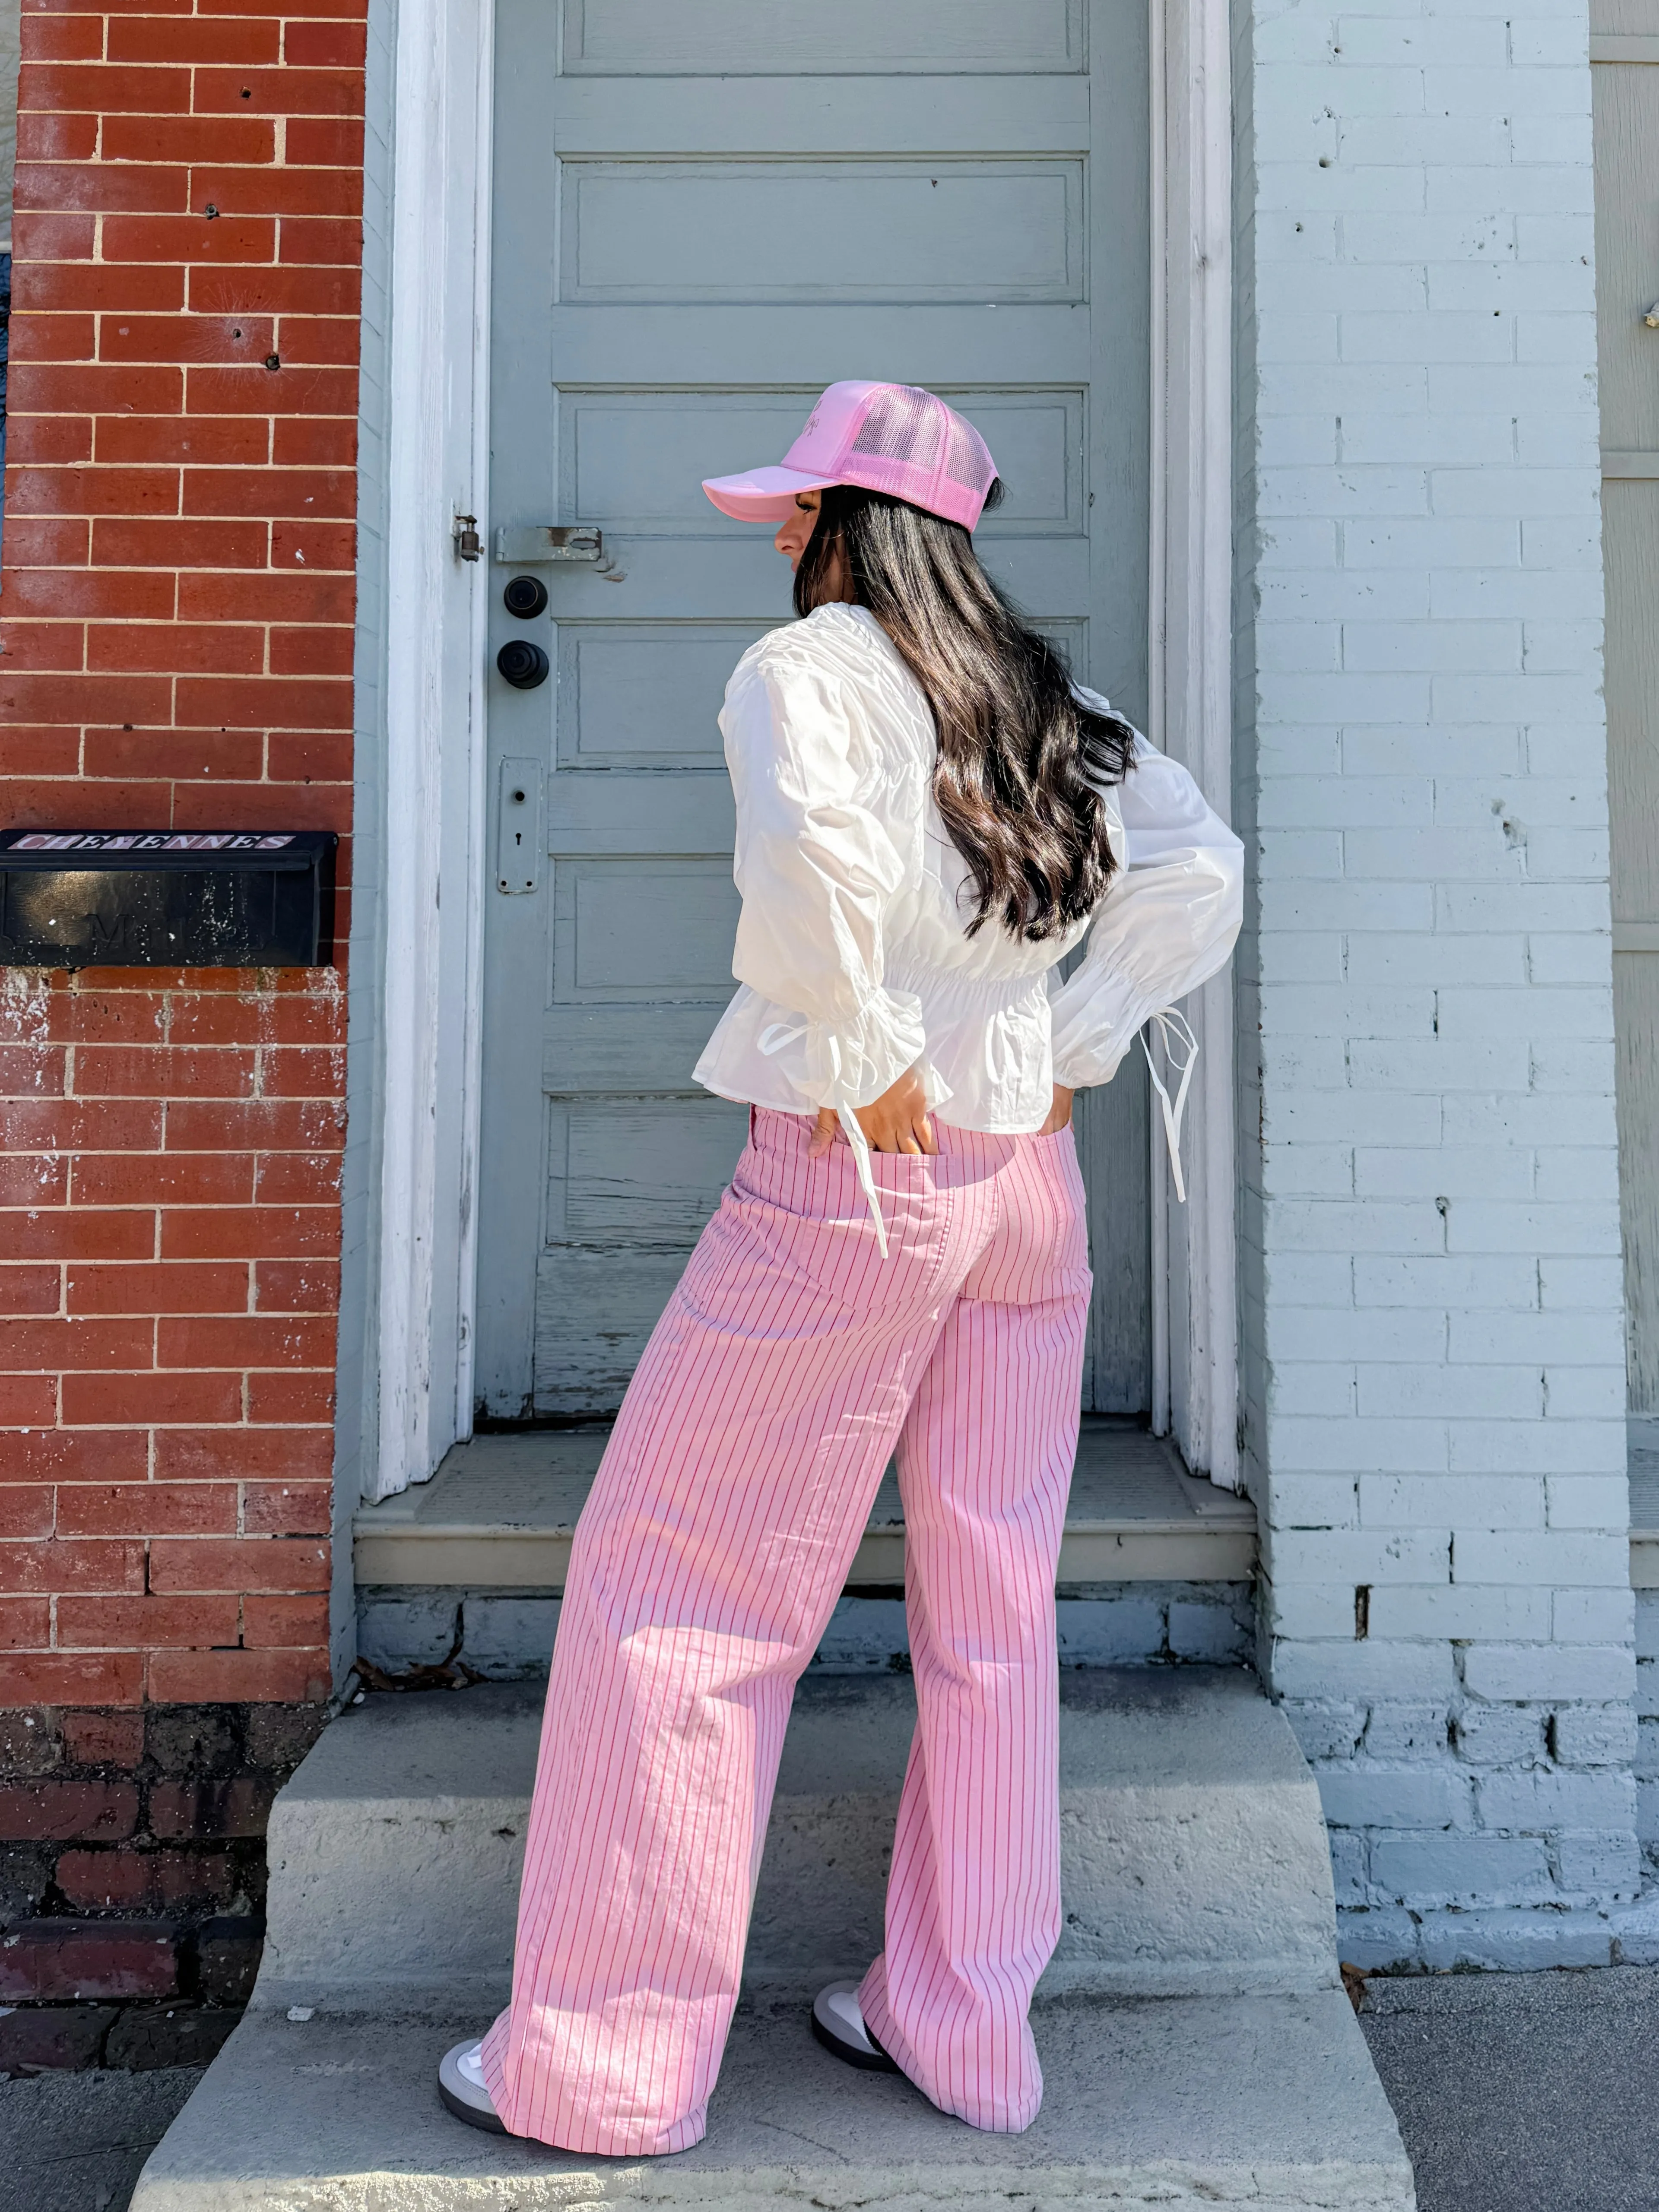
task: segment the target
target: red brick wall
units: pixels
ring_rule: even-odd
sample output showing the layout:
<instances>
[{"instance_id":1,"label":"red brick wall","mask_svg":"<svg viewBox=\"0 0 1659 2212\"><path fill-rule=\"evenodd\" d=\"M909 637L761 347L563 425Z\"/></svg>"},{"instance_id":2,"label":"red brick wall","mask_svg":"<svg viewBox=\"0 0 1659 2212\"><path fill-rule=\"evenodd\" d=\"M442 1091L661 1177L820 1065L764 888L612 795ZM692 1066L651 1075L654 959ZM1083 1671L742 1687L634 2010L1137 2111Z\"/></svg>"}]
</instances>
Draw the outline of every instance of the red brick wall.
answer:
<instances>
[{"instance_id":1,"label":"red brick wall","mask_svg":"<svg viewBox=\"0 0 1659 2212\"><path fill-rule=\"evenodd\" d=\"M319 1706L216 1703L94 1711L0 1713L0 1891L6 1924L0 1955L0 2074L41 2067L145 2067L204 2062L222 2043L247 1996L260 1952L265 1881L264 1836L270 1799L315 1739L325 1715Z\"/></svg>"},{"instance_id":2,"label":"red brick wall","mask_svg":"<svg viewBox=\"0 0 1659 2212\"><path fill-rule=\"evenodd\" d=\"M349 828L363 31L360 0L24 0L0 669L0 823L73 826ZM0 1630L9 1705L62 1708L314 1699L327 1694L328 1504L343 1084L343 999L337 973L11 970L0 980ZM337 936L349 922L349 838L342 842Z\"/></svg>"},{"instance_id":3,"label":"red brick wall","mask_svg":"<svg viewBox=\"0 0 1659 2212\"><path fill-rule=\"evenodd\" d=\"M0 1000L0 1088L14 1094L1 1103L0 1214L0 1642L7 1650L5 1703L86 1707L157 1700L301 1699L325 1696L331 1388L337 1279L340 1002L327 973L249 989L250 977L122 971L66 979L15 969Z\"/></svg>"}]
</instances>

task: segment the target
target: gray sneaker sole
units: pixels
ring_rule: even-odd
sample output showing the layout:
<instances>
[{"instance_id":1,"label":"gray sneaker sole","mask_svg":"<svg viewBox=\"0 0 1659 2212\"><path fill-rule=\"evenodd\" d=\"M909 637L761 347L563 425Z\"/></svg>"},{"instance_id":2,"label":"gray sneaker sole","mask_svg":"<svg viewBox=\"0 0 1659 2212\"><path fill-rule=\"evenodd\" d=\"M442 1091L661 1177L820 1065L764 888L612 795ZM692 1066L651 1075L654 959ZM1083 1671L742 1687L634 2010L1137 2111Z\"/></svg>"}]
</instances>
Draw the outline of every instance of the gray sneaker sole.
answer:
<instances>
[{"instance_id":1,"label":"gray sneaker sole","mask_svg":"<svg viewBox=\"0 0 1659 2212\"><path fill-rule=\"evenodd\" d=\"M454 2117L481 2130L506 2136L508 2131L487 2100L482 2105L473 2102L462 2087L452 2085L449 2078L455 2054L453 2051L446 2053L438 2070L437 2084L441 2099L447 2108ZM456 2050L466 2049L468 2045L457 2045Z\"/></svg>"}]
</instances>

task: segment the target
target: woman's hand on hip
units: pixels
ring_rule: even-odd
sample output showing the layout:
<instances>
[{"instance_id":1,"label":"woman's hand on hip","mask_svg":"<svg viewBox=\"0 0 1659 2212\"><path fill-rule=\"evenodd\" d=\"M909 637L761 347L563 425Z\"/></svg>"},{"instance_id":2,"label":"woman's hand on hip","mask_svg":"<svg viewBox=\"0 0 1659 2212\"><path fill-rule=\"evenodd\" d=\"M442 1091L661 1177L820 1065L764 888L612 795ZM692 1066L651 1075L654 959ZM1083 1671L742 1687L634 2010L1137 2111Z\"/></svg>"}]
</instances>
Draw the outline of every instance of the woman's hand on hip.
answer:
<instances>
[{"instance_id":1,"label":"woman's hand on hip","mask_svg":"<svg viewBox=\"0 0 1659 2212\"><path fill-rule=\"evenodd\" d=\"M866 1107L854 1109L854 1115L873 1152L936 1155L938 1146L927 1111L925 1087L914 1068L899 1078L885 1092ZM809 1158L823 1157L833 1144L840 1125L834 1109L820 1109L809 1148Z\"/></svg>"},{"instance_id":2,"label":"woman's hand on hip","mask_svg":"<svg viewBox=\"0 0 1659 2212\"><path fill-rule=\"evenodd\" d=\"M1057 1085L1054 1088L1050 1110L1038 1133L1043 1135L1054 1133L1066 1127L1070 1122L1074 1097L1073 1090Z\"/></svg>"}]
</instances>

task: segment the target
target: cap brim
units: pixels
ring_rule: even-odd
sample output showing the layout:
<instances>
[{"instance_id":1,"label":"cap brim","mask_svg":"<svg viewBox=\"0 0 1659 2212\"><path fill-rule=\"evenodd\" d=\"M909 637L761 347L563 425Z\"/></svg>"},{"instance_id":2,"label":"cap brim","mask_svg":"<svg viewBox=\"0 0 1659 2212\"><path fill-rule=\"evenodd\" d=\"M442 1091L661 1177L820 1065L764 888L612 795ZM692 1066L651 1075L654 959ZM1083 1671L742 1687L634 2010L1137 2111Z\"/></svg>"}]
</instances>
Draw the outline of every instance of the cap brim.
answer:
<instances>
[{"instance_id":1,"label":"cap brim","mask_svg":"<svg viewBox=\"0 0 1659 2212\"><path fill-rule=\"evenodd\" d=\"M722 513L736 520L754 522L782 522L794 511L796 495L806 490L823 488L836 480L777 465L756 469L720 478L703 480L702 488L713 504Z\"/></svg>"}]
</instances>

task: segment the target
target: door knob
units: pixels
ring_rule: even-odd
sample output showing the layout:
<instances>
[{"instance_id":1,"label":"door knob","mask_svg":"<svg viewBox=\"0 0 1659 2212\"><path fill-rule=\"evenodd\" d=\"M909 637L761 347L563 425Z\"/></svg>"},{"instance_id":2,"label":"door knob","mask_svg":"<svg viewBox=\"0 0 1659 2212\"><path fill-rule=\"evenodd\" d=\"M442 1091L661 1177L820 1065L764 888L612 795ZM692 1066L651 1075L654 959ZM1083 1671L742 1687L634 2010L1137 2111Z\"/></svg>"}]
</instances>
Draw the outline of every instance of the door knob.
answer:
<instances>
[{"instance_id":1,"label":"door knob","mask_svg":"<svg viewBox=\"0 0 1659 2212\"><path fill-rule=\"evenodd\" d=\"M549 656L543 647L526 639L513 639L501 647L496 657L496 665L503 678L515 688L525 690L536 688L547 680L550 668Z\"/></svg>"},{"instance_id":2,"label":"door knob","mask_svg":"<svg viewBox=\"0 0 1659 2212\"><path fill-rule=\"evenodd\" d=\"M519 619L532 619L544 612L549 605L549 594L545 585L538 577L525 574L513 577L505 586L502 593L503 604L508 612Z\"/></svg>"}]
</instances>

